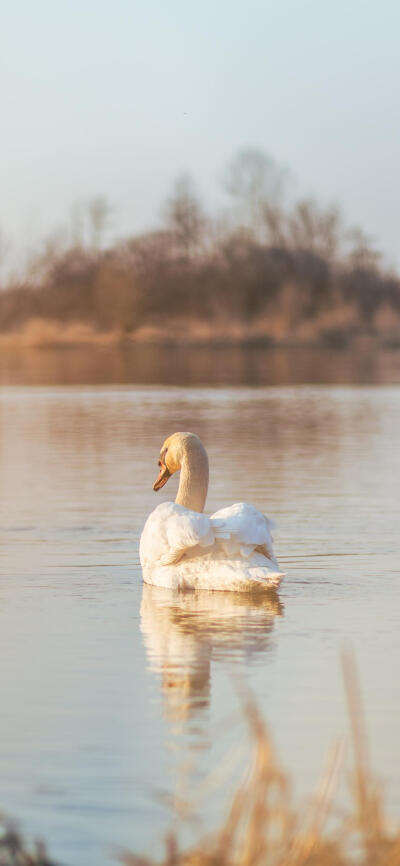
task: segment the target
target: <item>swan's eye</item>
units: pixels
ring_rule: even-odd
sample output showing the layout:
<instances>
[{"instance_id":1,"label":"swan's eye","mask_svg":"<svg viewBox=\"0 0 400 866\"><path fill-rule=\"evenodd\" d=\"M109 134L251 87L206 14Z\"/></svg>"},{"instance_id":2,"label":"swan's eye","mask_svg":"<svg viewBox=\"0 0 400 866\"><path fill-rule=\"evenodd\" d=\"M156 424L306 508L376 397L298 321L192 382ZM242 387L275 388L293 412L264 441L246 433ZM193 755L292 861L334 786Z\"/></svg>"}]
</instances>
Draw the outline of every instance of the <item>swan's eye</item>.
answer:
<instances>
[{"instance_id":1,"label":"swan's eye","mask_svg":"<svg viewBox=\"0 0 400 866\"><path fill-rule=\"evenodd\" d=\"M158 462L158 466L161 467L161 464L162 466L160 459Z\"/></svg>"}]
</instances>

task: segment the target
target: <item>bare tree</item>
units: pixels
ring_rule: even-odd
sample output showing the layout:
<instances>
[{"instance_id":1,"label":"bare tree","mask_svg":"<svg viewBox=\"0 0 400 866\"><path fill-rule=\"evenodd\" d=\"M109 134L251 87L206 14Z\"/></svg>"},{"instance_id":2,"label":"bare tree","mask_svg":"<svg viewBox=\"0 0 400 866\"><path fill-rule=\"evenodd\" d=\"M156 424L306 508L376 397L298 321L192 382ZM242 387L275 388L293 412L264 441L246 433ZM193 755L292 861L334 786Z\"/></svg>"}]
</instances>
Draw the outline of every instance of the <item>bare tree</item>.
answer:
<instances>
[{"instance_id":1,"label":"bare tree","mask_svg":"<svg viewBox=\"0 0 400 866\"><path fill-rule=\"evenodd\" d=\"M285 184L287 180L287 173L276 165L272 159L260 150L253 148L248 148L239 152L229 165L225 177L225 189L238 205L240 216L255 236L259 237L265 226L266 207L271 210L281 202Z\"/></svg>"},{"instance_id":2,"label":"bare tree","mask_svg":"<svg viewBox=\"0 0 400 866\"><path fill-rule=\"evenodd\" d=\"M299 249L306 249L324 257L330 261L334 259L338 253L342 234L340 213L335 205L322 210L312 199L304 199L297 203L293 211L288 218L288 232L291 245Z\"/></svg>"},{"instance_id":3,"label":"bare tree","mask_svg":"<svg viewBox=\"0 0 400 866\"><path fill-rule=\"evenodd\" d=\"M92 245L95 249L99 249L103 242L105 229L109 220L112 211L112 207L104 196L95 196L88 204L88 211L90 226Z\"/></svg>"},{"instance_id":4,"label":"bare tree","mask_svg":"<svg viewBox=\"0 0 400 866\"><path fill-rule=\"evenodd\" d=\"M25 278L29 283L39 285L47 281L56 263L61 259L68 249L68 233L65 227L59 227L43 239L40 247L38 251L27 250L24 272Z\"/></svg>"},{"instance_id":5,"label":"bare tree","mask_svg":"<svg viewBox=\"0 0 400 866\"><path fill-rule=\"evenodd\" d=\"M190 176L183 175L177 179L172 194L167 202L165 210L168 228L172 233L179 254L190 261L200 250L206 223L205 215L194 189Z\"/></svg>"},{"instance_id":6,"label":"bare tree","mask_svg":"<svg viewBox=\"0 0 400 866\"><path fill-rule=\"evenodd\" d=\"M72 205L70 212L70 226L72 246L78 248L83 246L84 242L84 210L82 202L77 201Z\"/></svg>"},{"instance_id":7,"label":"bare tree","mask_svg":"<svg viewBox=\"0 0 400 866\"><path fill-rule=\"evenodd\" d=\"M374 239L363 231L360 227L355 227L348 231L346 236L351 246L348 258L350 266L355 269L366 270L375 270L381 258L381 253L374 248Z\"/></svg>"},{"instance_id":8,"label":"bare tree","mask_svg":"<svg viewBox=\"0 0 400 866\"><path fill-rule=\"evenodd\" d=\"M266 240L268 244L274 247L279 247L283 249L289 247L288 230L288 220L287 213L279 203L271 202L265 202L262 207L262 217L266 232Z\"/></svg>"}]
</instances>

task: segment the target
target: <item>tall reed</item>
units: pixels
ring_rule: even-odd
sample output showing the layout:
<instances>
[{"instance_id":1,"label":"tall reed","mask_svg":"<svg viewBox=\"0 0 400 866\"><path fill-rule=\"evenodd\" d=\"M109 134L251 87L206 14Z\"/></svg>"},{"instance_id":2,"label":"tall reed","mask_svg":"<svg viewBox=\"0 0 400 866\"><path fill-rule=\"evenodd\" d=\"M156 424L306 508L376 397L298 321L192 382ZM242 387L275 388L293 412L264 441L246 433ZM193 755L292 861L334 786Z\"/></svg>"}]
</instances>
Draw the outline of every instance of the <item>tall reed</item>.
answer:
<instances>
[{"instance_id":1,"label":"tall reed","mask_svg":"<svg viewBox=\"0 0 400 866\"><path fill-rule=\"evenodd\" d=\"M384 812L382 798L369 766L366 735L360 691L354 658L350 652L344 652L342 656L343 674L350 724L352 747L351 810L339 820L328 821L334 814L334 796L343 761L343 742L336 743L330 751L327 766L310 805L304 809L295 808L291 801L289 780L278 760L267 729L253 698L246 694L243 703L252 738L252 759L244 777L235 791L224 821L217 831L200 840L189 850L180 850L177 831L171 832L167 838L164 858L157 866L351 866L400 866L400 825L391 830ZM124 866L156 866L154 859L125 852L120 858Z\"/></svg>"},{"instance_id":2,"label":"tall reed","mask_svg":"<svg viewBox=\"0 0 400 866\"><path fill-rule=\"evenodd\" d=\"M278 760L267 729L253 698L240 687L245 715L251 732L252 756L245 774L234 792L224 820L218 829L189 848L181 851L177 830L171 831L166 840L164 857L161 861L129 852L120 855L119 860L125 866L355 866L400 866L400 824L391 827L384 811L382 796L369 766L367 742L361 696L354 658L350 652L342 654L343 675L350 723L352 750L351 808L339 821L334 812L334 796L343 761L343 742L336 743L329 753L327 765L311 803L305 808L295 808L291 800L289 779ZM49 858L44 844L40 842L33 847L27 847L15 824L0 814L0 866L58 866Z\"/></svg>"}]
</instances>

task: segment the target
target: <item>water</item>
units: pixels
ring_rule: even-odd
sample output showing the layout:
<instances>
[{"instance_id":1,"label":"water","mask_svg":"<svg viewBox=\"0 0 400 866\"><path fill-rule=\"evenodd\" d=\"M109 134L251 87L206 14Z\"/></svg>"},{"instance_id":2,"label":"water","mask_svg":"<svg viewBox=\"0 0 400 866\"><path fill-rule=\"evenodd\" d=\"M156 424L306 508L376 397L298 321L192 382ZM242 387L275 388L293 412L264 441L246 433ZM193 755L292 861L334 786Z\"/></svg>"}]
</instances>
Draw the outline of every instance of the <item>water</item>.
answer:
<instances>
[{"instance_id":1,"label":"water","mask_svg":"<svg viewBox=\"0 0 400 866\"><path fill-rule=\"evenodd\" d=\"M68 346L38 350L27 347L5 350L0 344L0 384L38 385L81 384L135 384L186 385L190 387L202 385L287 385L312 383L329 384L391 384L400 382L400 351L385 349L378 352L367 342L362 349L341 351L324 348L260 348L256 346L205 346L201 347L124 344L120 346Z\"/></svg>"},{"instance_id":2,"label":"water","mask_svg":"<svg viewBox=\"0 0 400 866\"><path fill-rule=\"evenodd\" d=\"M385 782L389 806L395 814L400 808L398 717L400 709L400 652L399 607L400 385L296 385L252 387L49 385L39 387L5 384L0 393L0 532L0 674L2 706L0 718L0 807L19 818L28 834L46 836L53 854L72 866L109 865L119 846L156 853L172 815L164 795L173 793L179 779L183 798L199 797L202 822L216 821L247 750L246 728L237 691L238 678L250 685L270 726L281 760L293 776L297 798L313 790L332 739L347 729L339 657L341 645L350 639L359 663L373 762ZM173 478L159 494L152 493L159 448L166 436L178 428L198 431L209 452L211 475L207 511L244 498L277 520L276 553L287 575L278 596L257 600L233 594L206 593L177 596L141 584L137 542L147 513L160 501L174 497L178 480ZM228 766L209 791L206 779L226 754ZM395 367L382 378L391 381Z\"/></svg>"}]
</instances>

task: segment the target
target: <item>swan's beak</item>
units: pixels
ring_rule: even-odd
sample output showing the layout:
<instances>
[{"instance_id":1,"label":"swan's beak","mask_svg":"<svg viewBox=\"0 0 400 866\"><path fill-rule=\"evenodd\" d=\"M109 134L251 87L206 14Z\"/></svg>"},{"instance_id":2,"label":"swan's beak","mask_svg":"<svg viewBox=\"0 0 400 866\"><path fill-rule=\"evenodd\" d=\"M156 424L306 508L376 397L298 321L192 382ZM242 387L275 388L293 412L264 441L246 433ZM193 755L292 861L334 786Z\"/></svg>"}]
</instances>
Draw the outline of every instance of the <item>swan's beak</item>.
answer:
<instances>
[{"instance_id":1,"label":"swan's beak","mask_svg":"<svg viewBox=\"0 0 400 866\"><path fill-rule=\"evenodd\" d=\"M165 465L161 464L160 472L155 481L153 485L153 490L156 491L160 490L166 483L171 474L167 467Z\"/></svg>"}]
</instances>

